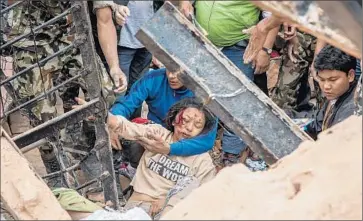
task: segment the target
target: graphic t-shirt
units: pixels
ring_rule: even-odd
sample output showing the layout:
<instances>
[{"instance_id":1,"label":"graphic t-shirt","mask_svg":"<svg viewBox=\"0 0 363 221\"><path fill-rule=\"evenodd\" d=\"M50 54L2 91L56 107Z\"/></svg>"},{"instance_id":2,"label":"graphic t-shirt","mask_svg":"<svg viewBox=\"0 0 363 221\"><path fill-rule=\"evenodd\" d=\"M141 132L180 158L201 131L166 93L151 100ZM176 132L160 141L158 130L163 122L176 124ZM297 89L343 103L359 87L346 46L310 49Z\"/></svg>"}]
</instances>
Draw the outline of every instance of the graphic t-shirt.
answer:
<instances>
[{"instance_id":1,"label":"graphic t-shirt","mask_svg":"<svg viewBox=\"0 0 363 221\"><path fill-rule=\"evenodd\" d=\"M216 171L209 153L185 157L179 156L170 156L162 154L158 154L145 150L137 169L135 176L131 183L135 191L139 193L146 194L154 198L159 198L166 197L168 192L176 183L180 179L188 175L196 177L200 182L202 184L214 178ZM160 125L154 124L144 125L132 123L122 116L117 116L119 122L117 130L118 134L126 139L135 140L139 136L146 136L146 132L149 130L157 131L167 143L172 143L172 133Z\"/></svg>"}]
</instances>

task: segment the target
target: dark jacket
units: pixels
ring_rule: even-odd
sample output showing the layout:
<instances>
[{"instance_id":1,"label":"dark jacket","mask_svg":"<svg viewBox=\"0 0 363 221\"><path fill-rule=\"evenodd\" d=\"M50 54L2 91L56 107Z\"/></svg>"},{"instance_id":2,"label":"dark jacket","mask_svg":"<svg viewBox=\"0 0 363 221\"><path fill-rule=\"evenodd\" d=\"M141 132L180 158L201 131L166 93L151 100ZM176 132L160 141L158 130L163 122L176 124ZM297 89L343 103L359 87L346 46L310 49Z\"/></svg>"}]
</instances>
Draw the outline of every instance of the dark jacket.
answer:
<instances>
[{"instance_id":1,"label":"dark jacket","mask_svg":"<svg viewBox=\"0 0 363 221\"><path fill-rule=\"evenodd\" d=\"M326 127L329 128L336 124L341 122L350 116L354 114L355 107L354 100L354 93L356 86L356 82L353 82L348 91L344 95L340 96L332 108L330 112L330 118L328 122L326 122ZM323 104L322 109L318 110L314 117L314 121L308 125L306 131L312 138L316 140L318 135L323 129L323 122L324 118L329 102L327 101Z\"/></svg>"}]
</instances>

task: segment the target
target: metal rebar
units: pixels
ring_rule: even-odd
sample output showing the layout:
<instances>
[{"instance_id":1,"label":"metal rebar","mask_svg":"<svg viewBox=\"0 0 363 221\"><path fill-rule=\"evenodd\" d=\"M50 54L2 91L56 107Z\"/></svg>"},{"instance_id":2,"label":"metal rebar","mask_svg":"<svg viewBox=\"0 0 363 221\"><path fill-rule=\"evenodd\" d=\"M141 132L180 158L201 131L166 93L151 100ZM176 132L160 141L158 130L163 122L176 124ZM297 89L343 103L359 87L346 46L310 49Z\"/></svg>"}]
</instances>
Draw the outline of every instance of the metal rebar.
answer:
<instances>
[{"instance_id":1,"label":"metal rebar","mask_svg":"<svg viewBox=\"0 0 363 221\"><path fill-rule=\"evenodd\" d=\"M81 162L79 162L75 164L74 165L63 170L58 171L51 173L50 173L46 175L42 176L42 179L51 178L58 175L71 171L77 169L80 165Z\"/></svg>"},{"instance_id":2,"label":"metal rebar","mask_svg":"<svg viewBox=\"0 0 363 221\"><path fill-rule=\"evenodd\" d=\"M76 188L75 190L77 190L77 191L95 183L99 181L101 181L110 176L109 172L107 171L105 171L105 172L100 175L100 176L89 181Z\"/></svg>"},{"instance_id":3,"label":"metal rebar","mask_svg":"<svg viewBox=\"0 0 363 221\"><path fill-rule=\"evenodd\" d=\"M48 26L64 17L65 16L71 13L73 9L78 9L79 7L79 5L74 5L72 6L66 10L62 13L50 20L34 28L33 31L34 32L35 32L43 28ZM30 36L33 33L31 32L30 32L19 36L20 37L15 38L12 40L6 43L0 47L0 51L5 48L17 42L26 37Z\"/></svg>"},{"instance_id":4,"label":"metal rebar","mask_svg":"<svg viewBox=\"0 0 363 221\"><path fill-rule=\"evenodd\" d=\"M60 147L58 146L61 146L59 138L54 136L51 136L50 139L53 142L50 142L50 145L52 145L54 153L58 161L60 168L62 171L66 169L68 169L67 168L64 163L63 158L62 152L60 151L59 150ZM68 178L67 180L66 173L62 173L62 180L64 183L66 187L66 188L70 188L71 184L70 183Z\"/></svg>"},{"instance_id":5,"label":"metal rebar","mask_svg":"<svg viewBox=\"0 0 363 221\"><path fill-rule=\"evenodd\" d=\"M0 86L4 85L5 83L9 82L14 79L20 76L38 66L38 63L36 63L32 65L21 71L2 81L1 80ZM64 48L49 56L39 61L39 65L43 65L42 64L67 51L75 46L74 43L71 43L71 44Z\"/></svg>"},{"instance_id":6,"label":"metal rebar","mask_svg":"<svg viewBox=\"0 0 363 221\"><path fill-rule=\"evenodd\" d=\"M41 139L46 138L50 136L54 136L54 133L57 133L58 130L65 128L67 124L73 124L79 122L83 120L87 117L92 115L99 110L97 106L99 103L99 97L90 101L85 104L81 105L77 108L71 110L61 115L51 119L43 123L12 138L13 140L20 149L24 147Z\"/></svg>"},{"instance_id":7,"label":"metal rebar","mask_svg":"<svg viewBox=\"0 0 363 221\"><path fill-rule=\"evenodd\" d=\"M88 152L75 149L66 147L63 147L63 150L66 152L74 153L82 155L87 155L88 153Z\"/></svg>"},{"instance_id":8,"label":"metal rebar","mask_svg":"<svg viewBox=\"0 0 363 221\"><path fill-rule=\"evenodd\" d=\"M45 92L30 100L18 106L3 114L2 118L4 118L13 113L19 110L32 103L41 99L54 92L68 83L69 83L79 78L85 74L86 73L88 73L84 70L80 73L67 80Z\"/></svg>"},{"instance_id":9,"label":"metal rebar","mask_svg":"<svg viewBox=\"0 0 363 221\"><path fill-rule=\"evenodd\" d=\"M23 154L32 150L36 148L40 147L40 146L45 144L49 142L45 139L40 139L42 140L39 140L21 149L21 150Z\"/></svg>"},{"instance_id":10,"label":"metal rebar","mask_svg":"<svg viewBox=\"0 0 363 221\"><path fill-rule=\"evenodd\" d=\"M8 7L7 7L4 9L0 11L0 15L2 15L15 7L23 3L23 1L18 1L20 2L17 2Z\"/></svg>"}]
</instances>

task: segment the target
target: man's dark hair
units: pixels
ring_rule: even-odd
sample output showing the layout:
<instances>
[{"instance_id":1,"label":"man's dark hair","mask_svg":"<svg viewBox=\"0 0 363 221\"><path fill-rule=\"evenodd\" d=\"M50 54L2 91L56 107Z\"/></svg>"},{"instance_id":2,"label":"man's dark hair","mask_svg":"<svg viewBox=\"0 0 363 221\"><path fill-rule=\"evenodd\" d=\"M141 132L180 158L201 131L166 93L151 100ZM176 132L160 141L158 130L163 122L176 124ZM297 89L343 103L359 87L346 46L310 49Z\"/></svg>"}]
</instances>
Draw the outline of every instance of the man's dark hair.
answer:
<instances>
[{"instance_id":1,"label":"man's dark hair","mask_svg":"<svg viewBox=\"0 0 363 221\"><path fill-rule=\"evenodd\" d=\"M201 101L197 98L184 98L178 102L173 105L169 110L165 119L166 127L170 131L174 132L174 126L172 125L178 113L188 108L195 108L202 112L204 114L205 118L205 125L201 133L205 133L211 130L211 129L215 123L215 118L204 106Z\"/></svg>"},{"instance_id":2,"label":"man's dark hair","mask_svg":"<svg viewBox=\"0 0 363 221\"><path fill-rule=\"evenodd\" d=\"M351 69L355 70L356 66L356 58L345 53L339 49L334 47L330 45L327 45L320 51L316 58L314 63L314 67L317 72L318 75L319 71L328 70L336 70L344 72L348 74Z\"/></svg>"}]
</instances>

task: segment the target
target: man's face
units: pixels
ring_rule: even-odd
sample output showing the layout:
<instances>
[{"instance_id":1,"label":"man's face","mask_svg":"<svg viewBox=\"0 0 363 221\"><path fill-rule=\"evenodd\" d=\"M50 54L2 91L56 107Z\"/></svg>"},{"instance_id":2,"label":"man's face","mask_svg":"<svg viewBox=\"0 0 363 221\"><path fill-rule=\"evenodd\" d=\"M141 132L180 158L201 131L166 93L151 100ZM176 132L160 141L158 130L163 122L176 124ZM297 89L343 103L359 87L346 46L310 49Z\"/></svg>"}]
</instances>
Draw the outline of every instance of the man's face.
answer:
<instances>
[{"instance_id":1,"label":"man's face","mask_svg":"<svg viewBox=\"0 0 363 221\"><path fill-rule=\"evenodd\" d=\"M325 96L328 100L333 100L338 98L342 95L347 91L348 91L350 84L354 79L354 74L355 76L354 70L350 70L348 74L348 76L345 72L334 70L322 70L324 71L319 71L317 78L320 87Z\"/></svg>"},{"instance_id":2,"label":"man's face","mask_svg":"<svg viewBox=\"0 0 363 221\"><path fill-rule=\"evenodd\" d=\"M169 72L171 71L166 71L167 79L168 77L168 82L171 88L174 89L179 89L184 86L183 85L179 80L177 77L177 74L175 73Z\"/></svg>"}]
</instances>

